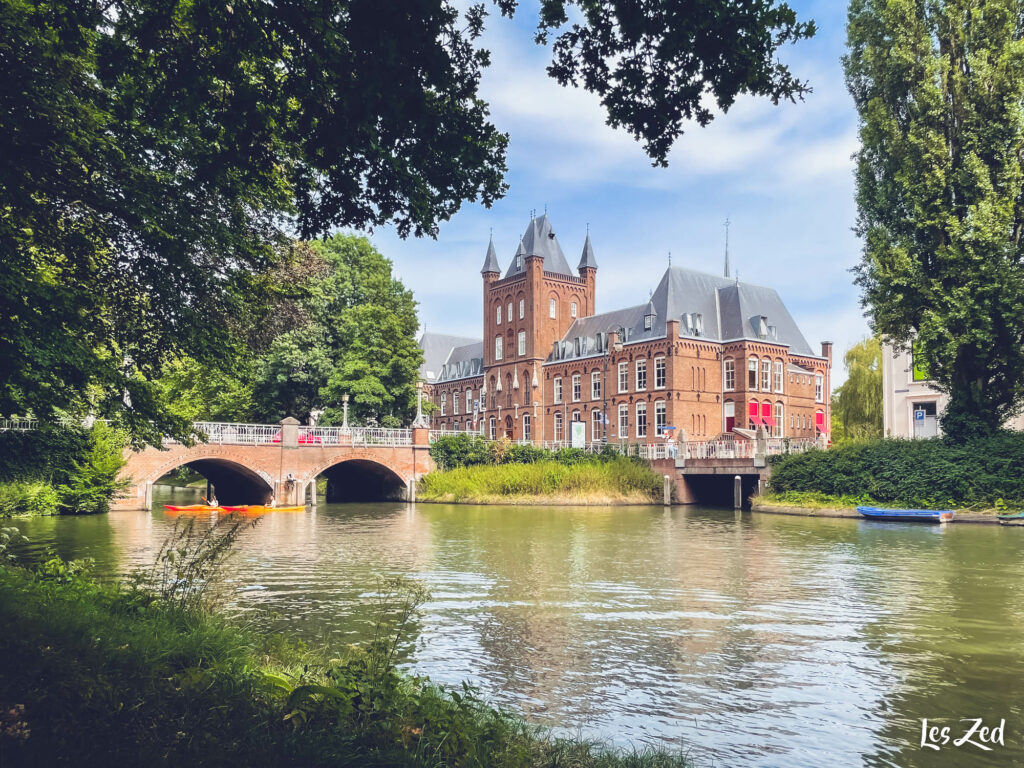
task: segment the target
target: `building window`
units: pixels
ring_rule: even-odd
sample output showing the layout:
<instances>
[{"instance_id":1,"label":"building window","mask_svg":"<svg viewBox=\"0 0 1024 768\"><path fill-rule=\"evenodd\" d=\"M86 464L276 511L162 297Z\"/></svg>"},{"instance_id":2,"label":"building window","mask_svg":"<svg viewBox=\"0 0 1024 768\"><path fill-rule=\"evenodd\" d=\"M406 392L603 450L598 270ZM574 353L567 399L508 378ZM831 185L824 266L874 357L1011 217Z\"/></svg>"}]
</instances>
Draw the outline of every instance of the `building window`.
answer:
<instances>
[{"instance_id":1,"label":"building window","mask_svg":"<svg viewBox=\"0 0 1024 768\"><path fill-rule=\"evenodd\" d=\"M759 361L757 357L750 357L748 363L748 389L755 391L757 390L758 379Z\"/></svg>"},{"instance_id":2,"label":"building window","mask_svg":"<svg viewBox=\"0 0 1024 768\"><path fill-rule=\"evenodd\" d=\"M667 425L667 416L666 401L660 400L655 402L655 416L656 436L665 436L665 431L664 429Z\"/></svg>"},{"instance_id":3,"label":"building window","mask_svg":"<svg viewBox=\"0 0 1024 768\"><path fill-rule=\"evenodd\" d=\"M646 360L637 360L635 364L636 388L637 391L647 390L647 371Z\"/></svg>"},{"instance_id":4,"label":"building window","mask_svg":"<svg viewBox=\"0 0 1024 768\"><path fill-rule=\"evenodd\" d=\"M500 304L496 308L496 324L500 325L502 322L502 308Z\"/></svg>"},{"instance_id":5,"label":"building window","mask_svg":"<svg viewBox=\"0 0 1024 768\"><path fill-rule=\"evenodd\" d=\"M570 313L572 318L577 318L577 302L571 302L570 309Z\"/></svg>"},{"instance_id":6,"label":"building window","mask_svg":"<svg viewBox=\"0 0 1024 768\"><path fill-rule=\"evenodd\" d=\"M549 302L549 314L550 318L556 318L557 314L557 308L556 299L551 298Z\"/></svg>"},{"instance_id":7,"label":"building window","mask_svg":"<svg viewBox=\"0 0 1024 768\"><path fill-rule=\"evenodd\" d=\"M489 420L489 436L491 440L496 440L496 418L492 416Z\"/></svg>"},{"instance_id":8,"label":"building window","mask_svg":"<svg viewBox=\"0 0 1024 768\"><path fill-rule=\"evenodd\" d=\"M507 317L509 322L511 322L513 318L513 306L511 302L507 303Z\"/></svg>"},{"instance_id":9,"label":"building window","mask_svg":"<svg viewBox=\"0 0 1024 768\"><path fill-rule=\"evenodd\" d=\"M459 394L457 391L452 393L452 411L453 415L459 415L459 403L460 401Z\"/></svg>"},{"instance_id":10,"label":"building window","mask_svg":"<svg viewBox=\"0 0 1024 768\"><path fill-rule=\"evenodd\" d=\"M473 392L472 389L467 389L466 393L466 413L469 414L472 412L473 399L472 396Z\"/></svg>"},{"instance_id":11,"label":"building window","mask_svg":"<svg viewBox=\"0 0 1024 768\"><path fill-rule=\"evenodd\" d=\"M916 340L911 344L912 372L912 381L926 381L930 379L927 363L922 355L919 342Z\"/></svg>"},{"instance_id":12,"label":"building window","mask_svg":"<svg viewBox=\"0 0 1024 768\"><path fill-rule=\"evenodd\" d=\"M628 390L628 362L620 362L618 365L618 393L626 393Z\"/></svg>"},{"instance_id":13,"label":"building window","mask_svg":"<svg viewBox=\"0 0 1024 768\"><path fill-rule=\"evenodd\" d=\"M578 402L581 400L581 375L576 374L572 376L572 402Z\"/></svg>"},{"instance_id":14,"label":"building window","mask_svg":"<svg viewBox=\"0 0 1024 768\"><path fill-rule=\"evenodd\" d=\"M597 371L592 372L591 391L591 400L597 400L601 398L601 373Z\"/></svg>"},{"instance_id":15,"label":"building window","mask_svg":"<svg viewBox=\"0 0 1024 768\"><path fill-rule=\"evenodd\" d=\"M495 339L495 355L494 353L495 360L502 360L503 342L503 337L498 335Z\"/></svg>"},{"instance_id":16,"label":"building window","mask_svg":"<svg viewBox=\"0 0 1024 768\"><path fill-rule=\"evenodd\" d=\"M784 384L784 369L783 362L777 360L774 364L774 391L777 393L782 393Z\"/></svg>"},{"instance_id":17,"label":"building window","mask_svg":"<svg viewBox=\"0 0 1024 768\"><path fill-rule=\"evenodd\" d=\"M554 415L554 441L560 442L564 439L563 416L561 412L556 412Z\"/></svg>"},{"instance_id":18,"label":"building window","mask_svg":"<svg viewBox=\"0 0 1024 768\"><path fill-rule=\"evenodd\" d=\"M531 417L528 413L523 415L523 440L529 441L532 439L531 434Z\"/></svg>"},{"instance_id":19,"label":"building window","mask_svg":"<svg viewBox=\"0 0 1024 768\"><path fill-rule=\"evenodd\" d=\"M824 398L823 375L816 373L815 376L815 402L824 402Z\"/></svg>"},{"instance_id":20,"label":"building window","mask_svg":"<svg viewBox=\"0 0 1024 768\"><path fill-rule=\"evenodd\" d=\"M553 403L561 403L563 398L562 377L555 377L553 381Z\"/></svg>"},{"instance_id":21,"label":"building window","mask_svg":"<svg viewBox=\"0 0 1024 768\"><path fill-rule=\"evenodd\" d=\"M665 358L661 357L655 359L655 389L664 389L666 386L666 369Z\"/></svg>"},{"instance_id":22,"label":"building window","mask_svg":"<svg viewBox=\"0 0 1024 768\"><path fill-rule=\"evenodd\" d=\"M522 356L526 354L526 335L525 331L518 331L518 355Z\"/></svg>"},{"instance_id":23,"label":"building window","mask_svg":"<svg viewBox=\"0 0 1024 768\"><path fill-rule=\"evenodd\" d=\"M725 391L735 391L735 360L731 358L724 359L723 380L723 387Z\"/></svg>"},{"instance_id":24,"label":"building window","mask_svg":"<svg viewBox=\"0 0 1024 768\"><path fill-rule=\"evenodd\" d=\"M647 436L647 404L644 400L636 403L636 437L643 438Z\"/></svg>"},{"instance_id":25,"label":"building window","mask_svg":"<svg viewBox=\"0 0 1024 768\"><path fill-rule=\"evenodd\" d=\"M592 413L592 420L591 439L595 441L599 440L602 433L602 413L598 410L594 410Z\"/></svg>"},{"instance_id":26,"label":"building window","mask_svg":"<svg viewBox=\"0 0 1024 768\"><path fill-rule=\"evenodd\" d=\"M525 315L525 304L524 299L519 299L519 319L523 319Z\"/></svg>"},{"instance_id":27,"label":"building window","mask_svg":"<svg viewBox=\"0 0 1024 768\"><path fill-rule=\"evenodd\" d=\"M651 330L653 323L653 316L649 315L645 315L644 322L644 326L645 330Z\"/></svg>"},{"instance_id":28,"label":"building window","mask_svg":"<svg viewBox=\"0 0 1024 768\"><path fill-rule=\"evenodd\" d=\"M776 422L775 431L775 437L782 437L784 433L784 416L783 403L777 401L774 406L774 421Z\"/></svg>"},{"instance_id":29,"label":"building window","mask_svg":"<svg viewBox=\"0 0 1024 768\"><path fill-rule=\"evenodd\" d=\"M447 393L442 391L440 398L440 410L441 416L446 416L447 397Z\"/></svg>"},{"instance_id":30,"label":"building window","mask_svg":"<svg viewBox=\"0 0 1024 768\"><path fill-rule=\"evenodd\" d=\"M628 438L628 418L629 408L627 404L620 404L618 408L618 436L622 439Z\"/></svg>"},{"instance_id":31,"label":"building window","mask_svg":"<svg viewBox=\"0 0 1024 768\"><path fill-rule=\"evenodd\" d=\"M765 358L762 362L762 367L761 388L763 392L771 392L771 361Z\"/></svg>"}]
</instances>

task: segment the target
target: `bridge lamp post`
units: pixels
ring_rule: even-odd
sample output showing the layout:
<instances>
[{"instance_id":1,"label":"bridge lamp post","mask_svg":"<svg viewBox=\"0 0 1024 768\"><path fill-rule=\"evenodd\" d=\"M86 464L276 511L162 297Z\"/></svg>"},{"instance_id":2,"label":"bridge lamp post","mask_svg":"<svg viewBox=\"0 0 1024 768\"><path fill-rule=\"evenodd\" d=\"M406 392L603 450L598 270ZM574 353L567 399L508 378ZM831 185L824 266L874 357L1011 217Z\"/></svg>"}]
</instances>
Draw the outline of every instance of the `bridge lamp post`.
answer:
<instances>
[{"instance_id":1,"label":"bridge lamp post","mask_svg":"<svg viewBox=\"0 0 1024 768\"><path fill-rule=\"evenodd\" d=\"M342 394L343 410L343 428L348 430L348 413L349 395L347 392Z\"/></svg>"}]
</instances>

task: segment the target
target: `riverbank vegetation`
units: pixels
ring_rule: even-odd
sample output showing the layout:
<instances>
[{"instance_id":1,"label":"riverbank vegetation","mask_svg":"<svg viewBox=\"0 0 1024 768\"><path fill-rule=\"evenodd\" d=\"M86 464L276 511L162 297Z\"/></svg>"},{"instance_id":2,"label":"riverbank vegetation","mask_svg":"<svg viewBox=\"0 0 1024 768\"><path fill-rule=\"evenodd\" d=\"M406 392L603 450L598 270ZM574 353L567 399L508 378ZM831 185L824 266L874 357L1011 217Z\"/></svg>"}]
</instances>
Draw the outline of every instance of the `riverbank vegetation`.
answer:
<instances>
[{"instance_id":1,"label":"riverbank vegetation","mask_svg":"<svg viewBox=\"0 0 1024 768\"><path fill-rule=\"evenodd\" d=\"M773 457L769 501L783 499L798 506L851 506L874 503L919 508L1024 508L1024 474L1019 470L1024 464L1024 433L1002 432L993 436L964 443L955 443L939 438L924 440L887 439L846 443L827 450Z\"/></svg>"},{"instance_id":2,"label":"riverbank vegetation","mask_svg":"<svg viewBox=\"0 0 1024 768\"><path fill-rule=\"evenodd\" d=\"M507 441L489 441L467 434L440 437L431 447L431 455L439 469L420 480L417 497L421 501L464 503L541 504L644 504L662 500L663 479L641 460L621 455L611 446L596 454L572 448L549 450L532 445L513 444Z\"/></svg>"},{"instance_id":3,"label":"riverbank vegetation","mask_svg":"<svg viewBox=\"0 0 1024 768\"><path fill-rule=\"evenodd\" d=\"M376 629L369 643L332 653L242 627L213 612L207 585L216 584L238 522L210 536L177 535L164 548L153 572L118 585L93 581L80 565L51 560L36 568L0 565L0 748L2 765L386 766L545 766L681 768L687 763L681 755L650 751L634 754L612 753L576 740L552 738L513 715L488 706L470 686L447 690L397 670L397 653L426 593L413 583L397 580L381 584Z\"/></svg>"},{"instance_id":4,"label":"riverbank vegetation","mask_svg":"<svg viewBox=\"0 0 1024 768\"><path fill-rule=\"evenodd\" d=\"M92 514L106 512L114 495L124 484L117 479L124 462L122 454L125 441L119 433L101 421L89 427L55 425L28 432L10 430L0 432L0 517L29 514Z\"/></svg>"}]
</instances>

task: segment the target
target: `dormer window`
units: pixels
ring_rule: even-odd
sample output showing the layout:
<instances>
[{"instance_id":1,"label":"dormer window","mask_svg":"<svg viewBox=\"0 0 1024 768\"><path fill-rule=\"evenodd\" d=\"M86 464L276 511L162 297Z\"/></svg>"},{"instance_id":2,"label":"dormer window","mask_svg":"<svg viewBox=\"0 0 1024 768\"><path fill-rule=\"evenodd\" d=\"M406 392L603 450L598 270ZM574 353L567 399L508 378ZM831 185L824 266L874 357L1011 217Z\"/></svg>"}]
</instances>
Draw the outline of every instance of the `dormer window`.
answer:
<instances>
[{"instance_id":1,"label":"dormer window","mask_svg":"<svg viewBox=\"0 0 1024 768\"><path fill-rule=\"evenodd\" d=\"M645 315L644 320L644 326L645 330L651 330L653 326L653 315Z\"/></svg>"},{"instance_id":2,"label":"dormer window","mask_svg":"<svg viewBox=\"0 0 1024 768\"><path fill-rule=\"evenodd\" d=\"M516 268L517 270L522 268L522 256L517 254L515 258L516 262Z\"/></svg>"}]
</instances>

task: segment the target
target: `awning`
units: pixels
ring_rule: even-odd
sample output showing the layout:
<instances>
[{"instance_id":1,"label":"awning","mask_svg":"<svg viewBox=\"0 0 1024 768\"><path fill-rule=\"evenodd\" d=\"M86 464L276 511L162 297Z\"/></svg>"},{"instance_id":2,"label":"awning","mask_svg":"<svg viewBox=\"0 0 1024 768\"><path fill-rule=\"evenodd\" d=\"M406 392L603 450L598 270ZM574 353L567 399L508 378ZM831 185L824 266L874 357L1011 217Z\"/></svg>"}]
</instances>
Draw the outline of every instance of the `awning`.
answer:
<instances>
[{"instance_id":1,"label":"awning","mask_svg":"<svg viewBox=\"0 0 1024 768\"><path fill-rule=\"evenodd\" d=\"M775 427L776 423L774 419L771 415L767 415L763 417L763 422L769 426Z\"/></svg>"},{"instance_id":2,"label":"awning","mask_svg":"<svg viewBox=\"0 0 1024 768\"><path fill-rule=\"evenodd\" d=\"M761 418L762 417L752 414L748 417L752 423L758 425L763 425L764 423Z\"/></svg>"},{"instance_id":3,"label":"awning","mask_svg":"<svg viewBox=\"0 0 1024 768\"><path fill-rule=\"evenodd\" d=\"M824 425L820 423L814 425L817 431L823 434L825 433Z\"/></svg>"}]
</instances>

